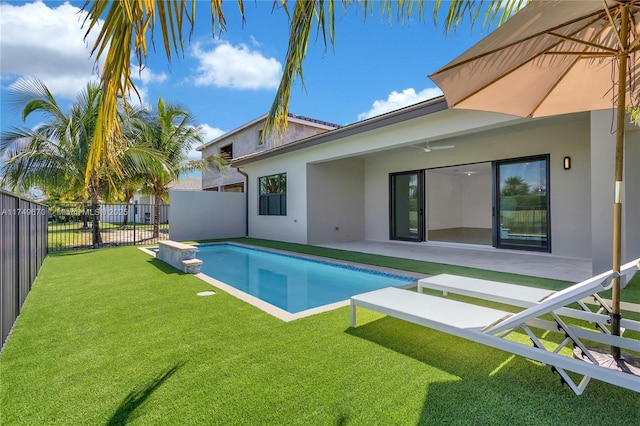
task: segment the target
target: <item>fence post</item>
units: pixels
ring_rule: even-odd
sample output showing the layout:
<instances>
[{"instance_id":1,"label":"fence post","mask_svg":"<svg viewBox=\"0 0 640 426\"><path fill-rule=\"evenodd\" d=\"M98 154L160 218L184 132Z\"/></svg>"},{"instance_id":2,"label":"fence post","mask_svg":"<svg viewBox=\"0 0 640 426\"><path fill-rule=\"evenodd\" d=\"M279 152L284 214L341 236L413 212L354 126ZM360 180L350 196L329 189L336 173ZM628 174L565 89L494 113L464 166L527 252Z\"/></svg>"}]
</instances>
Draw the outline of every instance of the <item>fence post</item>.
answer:
<instances>
[{"instance_id":1,"label":"fence post","mask_svg":"<svg viewBox=\"0 0 640 426\"><path fill-rule=\"evenodd\" d=\"M134 204L134 208L133 227L133 245L136 245L136 225L138 209L138 200L135 200Z\"/></svg>"},{"instance_id":2,"label":"fence post","mask_svg":"<svg viewBox=\"0 0 640 426\"><path fill-rule=\"evenodd\" d=\"M15 201L13 214L15 223L14 226L15 237L14 242L15 243L14 250L15 255L14 276L14 302L15 316L18 317L20 310L20 277L21 267L20 260L21 256L20 249L20 223L19 218L20 200L17 196L14 200Z\"/></svg>"}]
</instances>

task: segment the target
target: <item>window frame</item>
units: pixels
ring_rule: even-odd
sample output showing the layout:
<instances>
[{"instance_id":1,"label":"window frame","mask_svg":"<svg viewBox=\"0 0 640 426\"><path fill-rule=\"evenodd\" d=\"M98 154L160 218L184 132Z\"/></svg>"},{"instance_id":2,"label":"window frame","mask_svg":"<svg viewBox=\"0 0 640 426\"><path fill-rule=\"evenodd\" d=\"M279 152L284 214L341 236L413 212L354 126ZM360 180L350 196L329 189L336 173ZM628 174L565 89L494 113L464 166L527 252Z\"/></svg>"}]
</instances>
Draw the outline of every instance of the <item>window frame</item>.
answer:
<instances>
[{"instance_id":1,"label":"window frame","mask_svg":"<svg viewBox=\"0 0 640 426\"><path fill-rule=\"evenodd\" d=\"M256 146L259 150L265 147L265 140L263 136L262 141L261 139L261 135L264 136L264 130L264 126L261 126L256 129Z\"/></svg>"},{"instance_id":2,"label":"window frame","mask_svg":"<svg viewBox=\"0 0 640 426\"><path fill-rule=\"evenodd\" d=\"M234 158L233 141L232 142L223 146L220 146L218 151L219 151L220 156L222 156L226 154L227 148L230 153L229 157L227 159L225 156L225 159L230 160Z\"/></svg>"},{"instance_id":3,"label":"window frame","mask_svg":"<svg viewBox=\"0 0 640 426\"><path fill-rule=\"evenodd\" d=\"M258 216L287 216L287 172L258 177ZM273 181L269 184L265 181L269 179Z\"/></svg>"}]
</instances>

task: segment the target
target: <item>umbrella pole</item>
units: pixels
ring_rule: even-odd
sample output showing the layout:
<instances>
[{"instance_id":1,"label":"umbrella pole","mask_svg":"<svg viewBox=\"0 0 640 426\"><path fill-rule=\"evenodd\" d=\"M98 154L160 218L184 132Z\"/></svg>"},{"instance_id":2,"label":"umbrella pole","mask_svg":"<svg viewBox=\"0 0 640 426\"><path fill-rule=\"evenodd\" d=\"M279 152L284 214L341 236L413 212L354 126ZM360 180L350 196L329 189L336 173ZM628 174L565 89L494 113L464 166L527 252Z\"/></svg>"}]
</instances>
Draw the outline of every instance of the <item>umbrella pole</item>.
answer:
<instances>
[{"instance_id":1,"label":"umbrella pole","mask_svg":"<svg viewBox=\"0 0 640 426\"><path fill-rule=\"evenodd\" d=\"M620 272L621 258L622 197L623 179L624 132L626 112L625 107L626 103L628 46L629 14L629 3L621 6L620 45L618 61L619 69L618 78L617 111L616 145L615 156L615 177L613 219L613 270ZM612 291L611 334L620 336L620 278L615 278L613 282ZM620 347L611 346L611 355L615 358L621 358Z\"/></svg>"}]
</instances>

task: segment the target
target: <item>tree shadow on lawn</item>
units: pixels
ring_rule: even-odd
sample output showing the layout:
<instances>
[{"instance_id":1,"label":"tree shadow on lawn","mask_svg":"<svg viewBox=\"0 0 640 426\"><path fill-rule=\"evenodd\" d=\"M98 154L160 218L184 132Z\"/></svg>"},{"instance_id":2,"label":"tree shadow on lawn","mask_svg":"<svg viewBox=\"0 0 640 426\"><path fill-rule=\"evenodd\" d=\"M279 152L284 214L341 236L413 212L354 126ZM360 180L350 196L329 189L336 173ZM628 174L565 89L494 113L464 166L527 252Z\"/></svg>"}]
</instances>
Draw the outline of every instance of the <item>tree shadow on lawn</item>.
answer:
<instances>
[{"instance_id":1,"label":"tree shadow on lawn","mask_svg":"<svg viewBox=\"0 0 640 426\"><path fill-rule=\"evenodd\" d=\"M636 393L594 380L590 382L582 396L577 396L566 386L560 386L559 376L551 373L550 367L506 352L391 317L384 317L354 328L349 328L345 333L369 341L409 357L454 376L454 380L426 382L423 407L418 424L552 424L564 421L587 424L597 419L618 418L624 425L626 421L636 421L640 413Z\"/></svg>"},{"instance_id":2,"label":"tree shadow on lawn","mask_svg":"<svg viewBox=\"0 0 640 426\"><path fill-rule=\"evenodd\" d=\"M181 362L161 373L143 385L129 393L120 404L106 424L111 426L124 425L135 418L134 413L143 406L149 397L166 381L181 368L185 365L185 362Z\"/></svg>"},{"instance_id":3,"label":"tree shadow on lawn","mask_svg":"<svg viewBox=\"0 0 640 426\"><path fill-rule=\"evenodd\" d=\"M86 248L79 248L81 249L76 249L61 251L52 251L47 253L47 257L51 256L52 257L66 257L80 255L84 255L93 253L95 254L100 252L94 249Z\"/></svg>"},{"instance_id":4,"label":"tree shadow on lawn","mask_svg":"<svg viewBox=\"0 0 640 426\"><path fill-rule=\"evenodd\" d=\"M167 263L156 258L149 258L147 262L166 274L186 275L190 275L172 266Z\"/></svg>"}]
</instances>

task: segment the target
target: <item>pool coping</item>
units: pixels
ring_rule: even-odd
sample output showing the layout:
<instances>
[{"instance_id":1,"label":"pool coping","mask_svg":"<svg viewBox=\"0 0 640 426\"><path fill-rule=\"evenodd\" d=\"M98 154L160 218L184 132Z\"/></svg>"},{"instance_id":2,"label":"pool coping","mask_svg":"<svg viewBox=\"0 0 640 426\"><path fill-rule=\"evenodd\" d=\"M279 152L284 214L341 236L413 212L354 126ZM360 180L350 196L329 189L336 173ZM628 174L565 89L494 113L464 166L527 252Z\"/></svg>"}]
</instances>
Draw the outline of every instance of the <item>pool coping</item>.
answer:
<instances>
[{"instance_id":1,"label":"pool coping","mask_svg":"<svg viewBox=\"0 0 640 426\"><path fill-rule=\"evenodd\" d=\"M291 313L285 310L270 304L256 297L235 288L203 273L199 273L194 276L211 285L283 321L288 322L337 309L349 305L349 299L309 309L295 313ZM197 247L203 245L220 245L225 244L260 250L273 253L344 266L352 268L414 279L416 281L398 288L410 288L416 286L419 279L429 277L429 275L379 266L347 261L325 257L300 253L237 242L222 242L191 244ZM154 257L157 254L148 247L139 247L140 250Z\"/></svg>"}]
</instances>

